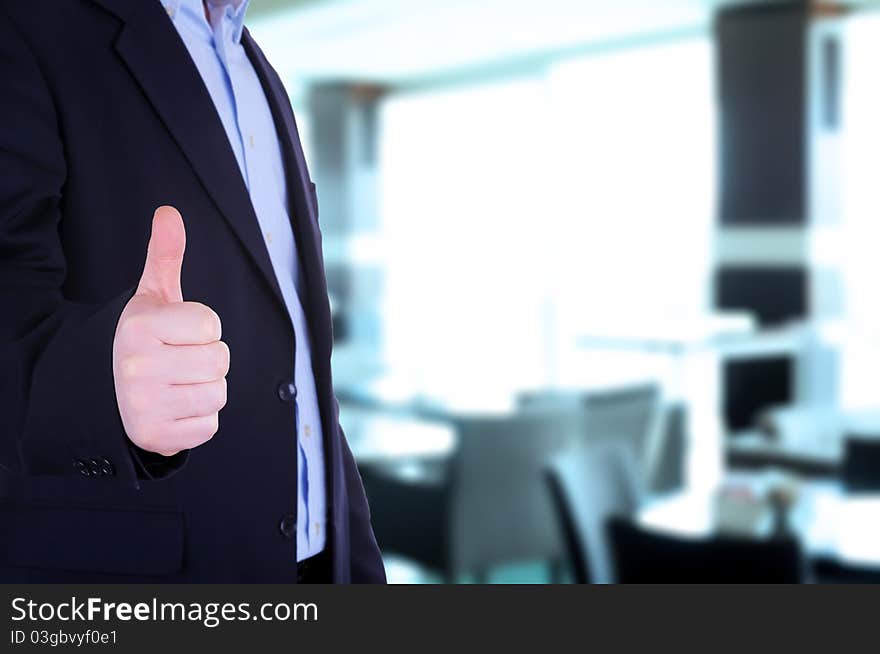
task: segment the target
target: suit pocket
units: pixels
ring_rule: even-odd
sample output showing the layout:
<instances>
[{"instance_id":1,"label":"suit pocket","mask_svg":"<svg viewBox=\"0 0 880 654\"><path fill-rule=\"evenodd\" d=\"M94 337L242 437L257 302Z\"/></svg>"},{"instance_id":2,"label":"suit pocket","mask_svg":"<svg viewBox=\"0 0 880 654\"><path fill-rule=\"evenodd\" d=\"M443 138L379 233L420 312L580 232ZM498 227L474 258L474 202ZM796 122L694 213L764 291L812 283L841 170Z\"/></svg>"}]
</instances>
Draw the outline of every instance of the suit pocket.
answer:
<instances>
[{"instance_id":1,"label":"suit pocket","mask_svg":"<svg viewBox=\"0 0 880 654\"><path fill-rule=\"evenodd\" d=\"M3 557L7 566L51 570L156 576L169 575L181 570L183 558L184 517L180 512L159 510L147 511L6 504L0 506Z\"/></svg>"}]
</instances>

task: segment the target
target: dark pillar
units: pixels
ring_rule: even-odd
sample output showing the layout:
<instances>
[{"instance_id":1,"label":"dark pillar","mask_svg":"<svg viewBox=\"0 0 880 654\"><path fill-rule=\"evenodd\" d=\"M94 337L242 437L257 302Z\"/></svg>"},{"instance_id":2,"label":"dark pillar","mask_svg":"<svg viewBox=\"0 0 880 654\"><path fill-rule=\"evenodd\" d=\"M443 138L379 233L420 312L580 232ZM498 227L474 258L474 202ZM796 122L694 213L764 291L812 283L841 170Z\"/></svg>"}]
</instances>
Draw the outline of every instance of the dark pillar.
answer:
<instances>
[{"instance_id":1,"label":"dark pillar","mask_svg":"<svg viewBox=\"0 0 880 654\"><path fill-rule=\"evenodd\" d=\"M378 105L384 91L381 87L346 83L322 83L309 88L308 99L312 152L311 169L318 190L329 294L333 305L334 335L337 343L360 343L368 350L374 350L378 342L379 318L376 310L381 276L378 268L369 261L359 261L352 253L358 251L358 244L375 233L379 226L377 207L378 190L377 179Z\"/></svg>"},{"instance_id":2,"label":"dark pillar","mask_svg":"<svg viewBox=\"0 0 880 654\"><path fill-rule=\"evenodd\" d=\"M839 293L834 276L816 266L812 254L816 228L837 221L835 203L827 201L837 193L835 179L817 178L814 171L834 169L827 158L834 156L833 142L839 127L841 43L832 21L838 11L828 5L801 1L739 5L719 11L715 24L719 110L720 186L716 240L716 305L719 309L751 311L763 329L826 316L830 299ZM830 401L831 397L816 397L811 379L816 377L815 357L787 354L725 363L725 416L729 427L736 430L751 425L756 414L766 406L797 401Z\"/></svg>"}]
</instances>

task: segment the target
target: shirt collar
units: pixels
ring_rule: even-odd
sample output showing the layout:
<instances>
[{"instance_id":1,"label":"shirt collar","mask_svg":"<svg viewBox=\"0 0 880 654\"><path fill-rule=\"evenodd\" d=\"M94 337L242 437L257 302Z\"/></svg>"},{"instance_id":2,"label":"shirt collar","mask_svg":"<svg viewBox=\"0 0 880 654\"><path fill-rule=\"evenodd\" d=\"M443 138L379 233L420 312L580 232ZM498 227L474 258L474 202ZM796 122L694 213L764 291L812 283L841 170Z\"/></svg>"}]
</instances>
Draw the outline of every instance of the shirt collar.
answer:
<instances>
[{"instance_id":1,"label":"shirt collar","mask_svg":"<svg viewBox=\"0 0 880 654\"><path fill-rule=\"evenodd\" d=\"M244 19L250 0L207 0L207 4L212 15L221 18L228 18L232 24L232 39L237 45L240 41L244 26ZM203 14L203 0L161 0L166 11L173 20L176 16L182 5L186 4L194 11Z\"/></svg>"},{"instance_id":2,"label":"shirt collar","mask_svg":"<svg viewBox=\"0 0 880 654\"><path fill-rule=\"evenodd\" d=\"M215 12L222 12L221 15L226 17L232 22L232 39L237 45L240 41L244 26L244 19L250 0L206 0L212 14Z\"/></svg>"}]
</instances>

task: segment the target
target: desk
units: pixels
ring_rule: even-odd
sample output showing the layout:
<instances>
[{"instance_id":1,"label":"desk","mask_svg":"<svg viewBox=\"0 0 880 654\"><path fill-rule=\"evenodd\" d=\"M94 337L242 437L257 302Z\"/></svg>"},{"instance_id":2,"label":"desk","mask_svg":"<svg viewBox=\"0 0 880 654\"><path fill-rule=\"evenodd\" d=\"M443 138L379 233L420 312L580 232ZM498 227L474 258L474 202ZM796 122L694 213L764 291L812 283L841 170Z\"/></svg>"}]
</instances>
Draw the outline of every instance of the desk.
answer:
<instances>
[{"instance_id":1,"label":"desk","mask_svg":"<svg viewBox=\"0 0 880 654\"><path fill-rule=\"evenodd\" d=\"M439 422L428 422L421 419L402 415L394 415L378 414L374 411L354 408L342 408L340 415L340 420L354 457L360 463L395 463L443 459L449 457L455 448L456 438L454 427L450 424Z\"/></svg>"},{"instance_id":2,"label":"desk","mask_svg":"<svg viewBox=\"0 0 880 654\"><path fill-rule=\"evenodd\" d=\"M761 432L752 432L737 436L728 439L725 447L727 465L732 468L741 468L752 469L772 466L804 475L833 477L839 475L843 458L843 439L842 435L835 440L828 439L812 441L806 439L802 442L774 441Z\"/></svg>"},{"instance_id":3,"label":"desk","mask_svg":"<svg viewBox=\"0 0 880 654\"><path fill-rule=\"evenodd\" d=\"M476 418L498 418L511 417L525 410L518 404L524 391L558 393L561 399L560 412L580 407L583 397L591 391L607 392L613 390L625 390L630 386L614 387L606 385L585 386L574 389L524 389L518 392L485 390L481 393L460 392L453 394L419 394L412 391L408 384L387 377L373 383L336 389L337 397L340 403L340 420L355 457L359 462L380 463L407 462L411 460L437 459L448 457L455 450L457 429L465 421Z\"/></svg>"},{"instance_id":4,"label":"desk","mask_svg":"<svg viewBox=\"0 0 880 654\"><path fill-rule=\"evenodd\" d=\"M791 471L800 475L829 476L839 475L844 463L845 448L847 435L867 435L880 433L880 413L876 409L846 410L835 407L814 407L795 406L772 410L763 417L764 431L755 430L737 433L726 440L726 457L728 466L734 468L755 468L773 466ZM766 430L775 435L769 437Z\"/></svg>"},{"instance_id":5,"label":"desk","mask_svg":"<svg viewBox=\"0 0 880 654\"><path fill-rule=\"evenodd\" d=\"M429 421L451 421L460 416L497 415L508 415L516 410L517 393L509 389L495 389L484 387L472 388L466 385L466 372L463 384L453 389L434 389L430 391L420 390L408 379L389 375L364 383L338 386L335 390L339 402L354 408L377 411L389 415L416 417Z\"/></svg>"},{"instance_id":6,"label":"desk","mask_svg":"<svg viewBox=\"0 0 880 654\"><path fill-rule=\"evenodd\" d=\"M856 565L880 567L880 495L847 495L837 481L808 481L801 485L798 496L789 512L789 524L800 541L806 555L814 558L825 557ZM639 514L639 522L646 527L688 536L710 536L715 530L714 492L707 490L698 492L682 492L667 497L650 500Z\"/></svg>"}]
</instances>

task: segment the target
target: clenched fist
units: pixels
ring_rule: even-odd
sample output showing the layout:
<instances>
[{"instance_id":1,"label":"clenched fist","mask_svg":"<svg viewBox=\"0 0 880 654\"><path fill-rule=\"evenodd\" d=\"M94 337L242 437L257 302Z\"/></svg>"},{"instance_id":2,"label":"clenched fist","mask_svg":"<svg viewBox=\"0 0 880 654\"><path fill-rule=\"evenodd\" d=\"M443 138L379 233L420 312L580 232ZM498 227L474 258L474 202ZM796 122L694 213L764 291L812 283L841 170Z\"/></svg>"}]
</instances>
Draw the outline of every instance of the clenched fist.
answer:
<instances>
[{"instance_id":1,"label":"clenched fist","mask_svg":"<svg viewBox=\"0 0 880 654\"><path fill-rule=\"evenodd\" d=\"M226 377L229 367L229 349L221 340L221 324L218 315L210 308L200 303L183 301L180 278L185 246L185 228L179 212L171 207L161 207L155 212L144 269L136 293L124 308L117 326L113 347L113 371L117 401L124 428L131 441L143 449L166 456L195 447L209 440L218 431L218 414L226 402Z\"/></svg>"}]
</instances>

